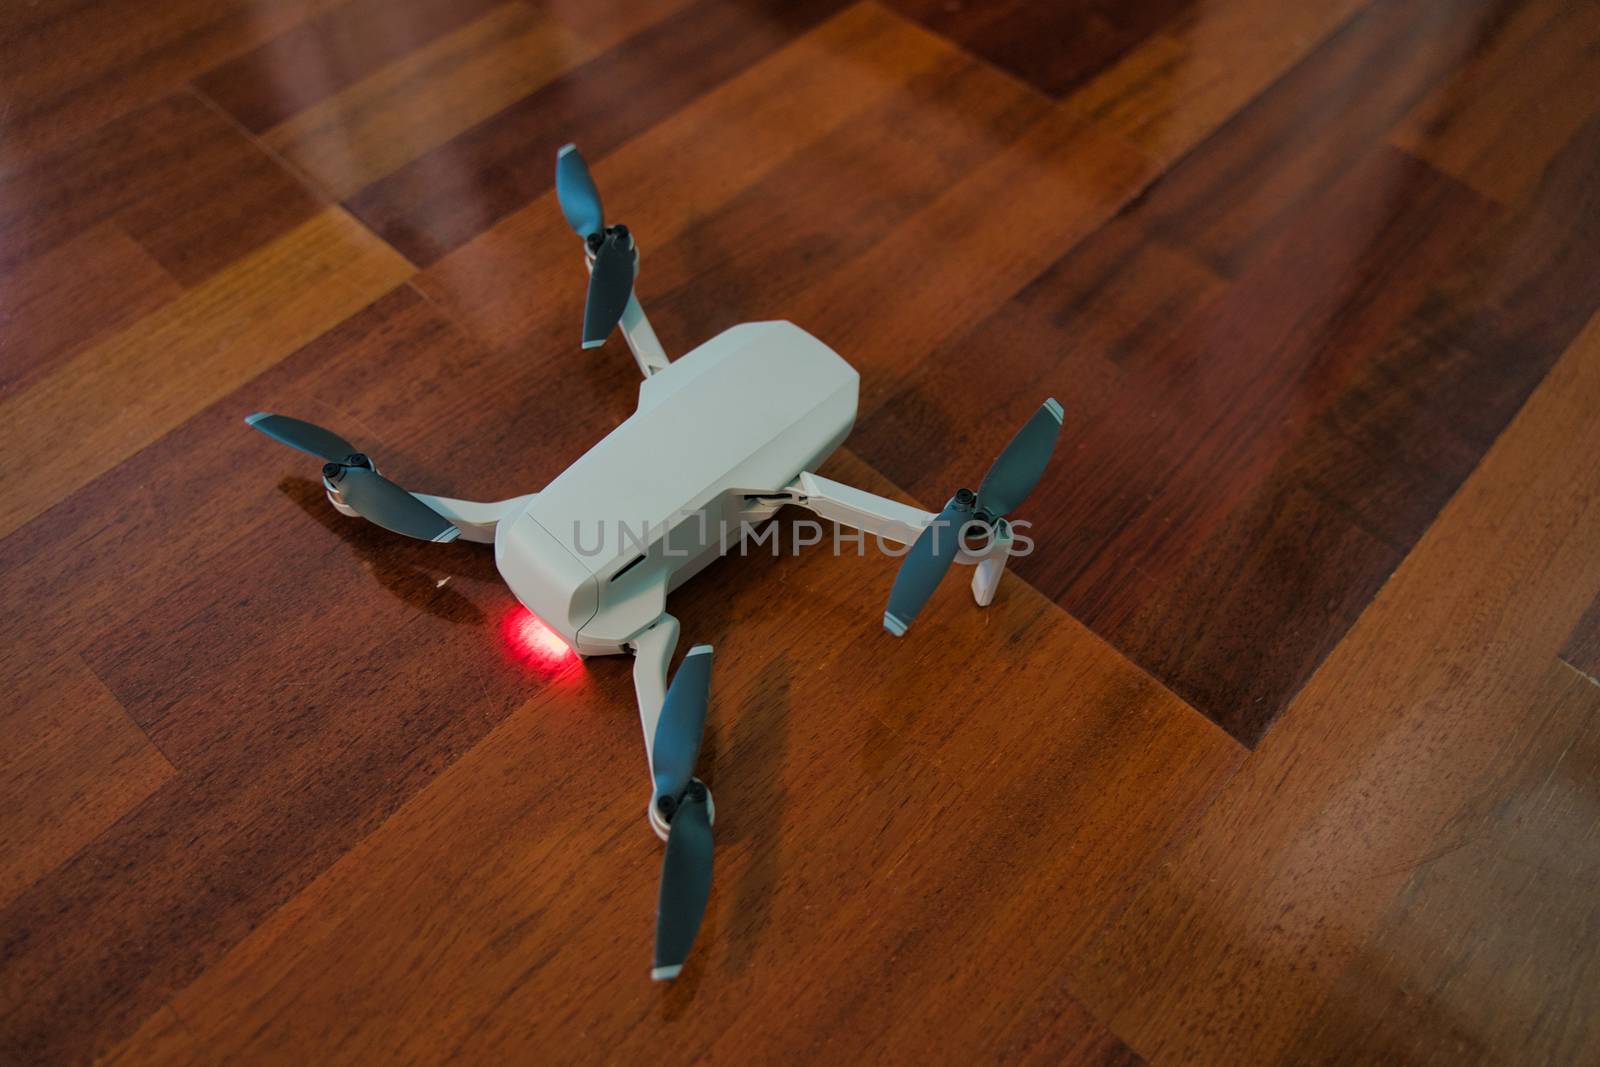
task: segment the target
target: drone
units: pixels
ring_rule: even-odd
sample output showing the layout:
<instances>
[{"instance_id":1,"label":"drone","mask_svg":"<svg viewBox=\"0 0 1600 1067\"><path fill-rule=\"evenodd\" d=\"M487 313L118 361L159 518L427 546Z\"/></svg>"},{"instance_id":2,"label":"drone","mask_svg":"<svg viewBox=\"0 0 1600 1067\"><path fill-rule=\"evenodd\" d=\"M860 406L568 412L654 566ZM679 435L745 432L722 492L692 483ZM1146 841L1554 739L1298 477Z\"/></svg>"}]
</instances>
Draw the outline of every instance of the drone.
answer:
<instances>
[{"instance_id":1,"label":"drone","mask_svg":"<svg viewBox=\"0 0 1600 1067\"><path fill-rule=\"evenodd\" d=\"M664 845L651 978L666 981L678 976L701 925L711 888L715 807L711 792L695 774L709 706L713 649L705 643L691 647L667 683L680 625L666 609L667 596L790 504L904 550L882 621L890 635L903 636L953 564L974 565L971 590L980 607L991 603L1015 539L1007 517L1027 497L1046 469L1062 425L1063 408L1047 398L996 459L975 491L961 487L937 514L819 476L815 471L844 440L856 419L859 373L827 345L786 320L746 323L729 328L676 360L669 360L636 297L639 250L625 225L607 225L598 189L582 156L571 143L558 151L555 187L561 211L582 242L589 275L581 347L600 347L619 329L643 377L636 411L540 491L489 503L410 492L381 474L373 460L337 433L298 419L262 412L244 421L271 438L322 460L322 484L334 509L401 535L441 544L460 539L494 545L496 567L516 598L582 657L632 653L634 685L652 784L646 819Z\"/></svg>"}]
</instances>

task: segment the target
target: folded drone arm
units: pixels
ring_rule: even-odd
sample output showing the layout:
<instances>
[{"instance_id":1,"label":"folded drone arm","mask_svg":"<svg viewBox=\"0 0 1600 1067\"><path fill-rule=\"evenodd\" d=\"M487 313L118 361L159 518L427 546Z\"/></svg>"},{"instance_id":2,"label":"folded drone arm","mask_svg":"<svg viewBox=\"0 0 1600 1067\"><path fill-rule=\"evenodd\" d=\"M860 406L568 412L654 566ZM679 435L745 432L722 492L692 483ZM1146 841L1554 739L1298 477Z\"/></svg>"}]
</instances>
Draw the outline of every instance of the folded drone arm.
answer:
<instances>
[{"instance_id":1,"label":"folded drone arm","mask_svg":"<svg viewBox=\"0 0 1600 1067\"><path fill-rule=\"evenodd\" d=\"M653 625L636 636L630 643L634 653L634 683L645 747L647 768L653 764L653 746L668 687L668 669L678 641L680 627L677 618L664 612ZM650 807L651 828L665 841L667 834L667 826L660 822L655 810Z\"/></svg>"},{"instance_id":2,"label":"folded drone arm","mask_svg":"<svg viewBox=\"0 0 1600 1067\"><path fill-rule=\"evenodd\" d=\"M643 376L647 378L664 369L670 363L667 356L640 304L636 293L631 296L619 324L623 336Z\"/></svg>"},{"instance_id":3,"label":"folded drone arm","mask_svg":"<svg viewBox=\"0 0 1600 1067\"><path fill-rule=\"evenodd\" d=\"M924 527L938 518L937 514L804 471L785 491L777 503L792 503L806 508L820 517L900 545L910 545L921 533ZM982 607L992 602L1012 546L1009 530L1002 526L981 552L974 553L963 549L954 562L977 566L971 584L975 600Z\"/></svg>"},{"instance_id":4,"label":"folded drone arm","mask_svg":"<svg viewBox=\"0 0 1600 1067\"><path fill-rule=\"evenodd\" d=\"M493 543L497 526L501 520L511 518L522 512L534 498L534 494L493 502L477 502L413 492L416 498L433 509L460 530L460 539L482 543ZM335 489L325 482L330 502L343 514L359 518L358 513L346 505Z\"/></svg>"},{"instance_id":5,"label":"folded drone arm","mask_svg":"<svg viewBox=\"0 0 1600 1067\"><path fill-rule=\"evenodd\" d=\"M631 294L618 326L644 378L648 378L666 368L670 362L663 348L642 308L636 291ZM594 254L586 249L586 266L592 272L594 268ZM635 246L634 268L636 278L639 268L639 257Z\"/></svg>"},{"instance_id":6,"label":"folded drone arm","mask_svg":"<svg viewBox=\"0 0 1600 1067\"><path fill-rule=\"evenodd\" d=\"M418 493L413 493L417 498L437 511L461 530L461 539L483 543L493 543L499 521L517 516L533 501L535 493L496 502L477 502Z\"/></svg>"}]
</instances>

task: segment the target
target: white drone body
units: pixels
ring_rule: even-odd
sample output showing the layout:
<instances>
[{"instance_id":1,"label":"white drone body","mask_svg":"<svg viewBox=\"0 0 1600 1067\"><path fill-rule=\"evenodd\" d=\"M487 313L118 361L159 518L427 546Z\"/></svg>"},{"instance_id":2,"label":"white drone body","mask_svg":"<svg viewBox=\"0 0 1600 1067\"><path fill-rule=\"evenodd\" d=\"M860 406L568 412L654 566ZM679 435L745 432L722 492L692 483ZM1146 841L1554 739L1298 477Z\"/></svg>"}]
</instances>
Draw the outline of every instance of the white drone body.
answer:
<instances>
[{"instance_id":1,"label":"white drone body","mask_svg":"<svg viewBox=\"0 0 1600 1067\"><path fill-rule=\"evenodd\" d=\"M645 374L636 411L540 492L492 504L414 493L457 527L462 539L494 544L497 567L518 601L583 657L634 652L636 691L648 758L678 636L678 621L666 611L666 596L788 504L899 546L910 545L937 514L818 476L814 472L849 435L858 404L859 375L843 358L803 329L783 321L735 325L674 362L664 356L641 311L622 320L623 333ZM971 586L978 605L991 602L1012 542L996 536L978 553L962 548L956 562L979 565ZM329 483L329 500L346 515L356 515ZM651 825L664 840L667 829L650 806Z\"/></svg>"},{"instance_id":2,"label":"white drone body","mask_svg":"<svg viewBox=\"0 0 1600 1067\"><path fill-rule=\"evenodd\" d=\"M853 428L860 377L837 353L799 327L779 320L729 328L675 361L668 360L633 291L639 257L626 227L605 225L598 194L582 158L569 146L558 155L557 190L567 220L584 240L590 280L583 347L596 347L619 327L644 378L635 412L539 492L489 504L410 492L381 476L370 460L337 434L289 417L258 412L245 420L266 435L324 460L324 485L335 508L415 538L493 543L498 570L519 602L582 656L633 653L635 689L653 787L647 811L651 827L666 843L653 977L675 977L698 929L710 886L712 800L694 774L710 694L710 647L691 648L669 686L668 674L680 627L665 605L669 593L757 531L787 503L906 551L883 619L890 634L902 635L951 563L976 565L971 588L979 605L990 603L1014 543L1004 514L1020 503L1041 476L1061 425L1061 405L1049 399L994 463L977 493L963 489L937 514L824 478L815 473ZM986 534L977 546L958 534L973 523Z\"/></svg>"}]
</instances>

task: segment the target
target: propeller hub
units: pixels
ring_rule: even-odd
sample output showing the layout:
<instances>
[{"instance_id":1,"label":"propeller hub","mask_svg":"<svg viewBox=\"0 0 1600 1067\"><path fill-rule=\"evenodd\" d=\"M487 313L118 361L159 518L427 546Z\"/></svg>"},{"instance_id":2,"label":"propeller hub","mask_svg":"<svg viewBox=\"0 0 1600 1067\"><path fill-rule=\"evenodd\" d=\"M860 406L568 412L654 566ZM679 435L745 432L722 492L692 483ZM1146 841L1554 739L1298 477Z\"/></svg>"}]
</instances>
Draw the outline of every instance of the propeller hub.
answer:
<instances>
[{"instance_id":1,"label":"propeller hub","mask_svg":"<svg viewBox=\"0 0 1600 1067\"><path fill-rule=\"evenodd\" d=\"M702 802L706 805L710 821L715 822L715 801L709 787L698 779L693 779L680 798L664 797L647 806L647 821L654 832L664 842L670 834L671 816L687 802Z\"/></svg>"},{"instance_id":2,"label":"propeller hub","mask_svg":"<svg viewBox=\"0 0 1600 1067\"><path fill-rule=\"evenodd\" d=\"M959 532L962 548L974 554L982 553L992 541L994 534L991 522L980 513L961 528Z\"/></svg>"},{"instance_id":3,"label":"propeller hub","mask_svg":"<svg viewBox=\"0 0 1600 1067\"><path fill-rule=\"evenodd\" d=\"M698 778L692 778L679 796L663 795L656 800L656 810L663 824L670 825L673 816L684 801L696 803L704 802L709 792L708 788Z\"/></svg>"},{"instance_id":4,"label":"propeller hub","mask_svg":"<svg viewBox=\"0 0 1600 1067\"><path fill-rule=\"evenodd\" d=\"M336 481L347 471L351 469L363 469L376 471L375 466L367 455L362 453L350 453L343 461L325 463L322 470L323 476L330 481Z\"/></svg>"},{"instance_id":5,"label":"propeller hub","mask_svg":"<svg viewBox=\"0 0 1600 1067\"><path fill-rule=\"evenodd\" d=\"M1019 506L1037 484L1055 446L1062 423L1062 408L1052 397L1020 429L990 467L976 491L960 488L933 522L929 523L911 546L901 564L884 615L884 626L894 637L903 635L963 549L973 558L992 548L996 539L1008 536L1004 516ZM984 541L976 548L967 546L968 532L976 526ZM953 527L959 532L956 538L941 538L941 532Z\"/></svg>"}]
</instances>

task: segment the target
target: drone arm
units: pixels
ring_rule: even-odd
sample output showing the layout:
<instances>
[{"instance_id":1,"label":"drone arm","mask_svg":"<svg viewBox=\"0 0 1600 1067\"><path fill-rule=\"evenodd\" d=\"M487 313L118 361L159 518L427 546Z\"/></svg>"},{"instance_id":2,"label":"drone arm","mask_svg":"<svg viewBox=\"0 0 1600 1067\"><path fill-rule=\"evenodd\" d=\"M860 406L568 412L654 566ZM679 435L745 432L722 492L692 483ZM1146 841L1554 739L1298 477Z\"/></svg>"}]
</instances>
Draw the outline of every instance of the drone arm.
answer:
<instances>
[{"instance_id":1,"label":"drone arm","mask_svg":"<svg viewBox=\"0 0 1600 1067\"><path fill-rule=\"evenodd\" d=\"M670 362L641 305L635 291L631 294L618 326L644 378L648 378L666 368ZM586 248L586 266L592 274L594 267L594 254ZM634 250L635 278L639 269L639 258L636 244Z\"/></svg>"},{"instance_id":2,"label":"drone arm","mask_svg":"<svg viewBox=\"0 0 1600 1067\"><path fill-rule=\"evenodd\" d=\"M460 533L459 539L481 543L493 543L498 522L521 513L534 498L534 494L490 503L463 500L420 493L411 494L456 526ZM362 517L346 503L336 487L325 478L323 484L329 500L336 510L349 517Z\"/></svg>"},{"instance_id":3,"label":"drone arm","mask_svg":"<svg viewBox=\"0 0 1600 1067\"><path fill-rule=\"evenodd\" d=\"M663 613L653 625L639 634L630 643L635 654L634 683L644 737L647 761L652 757L654 739L668 684L668 669L679 635L679 621L670 614Z\"/></svg>"},{"instance_id":4,"label":"drone arm","mask_svg":"<svg viewBox=\"0 0 1600 1067\"><path fill-rule=\"evenodd\" d=\"M654 742L668 687L668 668L679 637L679 622L672 614L663 613L653 625L636 636L630 644L634 652L634 683L644 737L647 767L653 765ZM653 803L647 806L648 821L658 836L666 840L668 827L663 824Z\"/></svg>"},{"instance_id":5,"label":"drone arm","mask_svg":"<svg viewBox=\"0 0 1600 1067\"><path fill-rule=\"evenodd\" d=\"M631 297L618 325L644 377L648 378L662 370L670 363L667 356L642 308L635 293Z\"/></svg>"},{"instance_id":6,"label":"drone arm","mask_svg":"<svg viewBox=\"0 0 1600 1067\"><path fill-rule=\"evenodd\" d=\"M805 507L820 517L901 545L910 545L937 514L804 471L787 489L785 502ZM987 606L992 600L1001 578L1012 546L1012 535L1002 522L986 547L978 554L962 550L955 562L977 566L970 585L975 599L980 606Z\"/></svg>"},{"instance_id":7,"label":"drone arm","mask_svg":"<svg viewBox=\"0 0 1600 1067\"><path fill-rule=\"evenodd\" d=\"M804 471L788 488L789 501L804 507L825 519L903 545L910 545L936 514Z\"/></svg>"}]
</instances>

